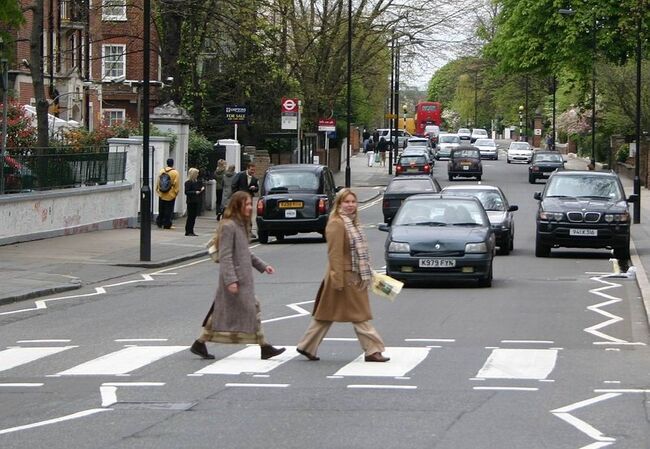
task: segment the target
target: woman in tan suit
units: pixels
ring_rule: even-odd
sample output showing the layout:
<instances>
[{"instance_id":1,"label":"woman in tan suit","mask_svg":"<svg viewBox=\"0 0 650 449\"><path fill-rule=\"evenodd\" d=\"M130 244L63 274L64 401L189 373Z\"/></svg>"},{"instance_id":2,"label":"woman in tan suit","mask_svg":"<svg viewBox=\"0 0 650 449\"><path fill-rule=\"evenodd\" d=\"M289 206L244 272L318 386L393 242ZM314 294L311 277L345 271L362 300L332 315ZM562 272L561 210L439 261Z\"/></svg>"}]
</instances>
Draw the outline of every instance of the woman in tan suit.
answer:
<instances>
[{"instance_id":1,"label":"woman in tan suit","mask_svg":"<svg viewBox=\"0 0 650 449\"><path fill-rule=\"evenodd\" d=\"M203 322L203 332L190 348L191 352L205 359L215 359L206 349L206 341L235 344L259 344L261 348L261 359L268 359L284 352L286 348L275 348L267 342L261 327L259 303L255 296L253 277L253 267L261 273L273 274L275 269L250 252L249 246L251 225L252 203L251 195L246 192L236 192L232 196L218 227L217 240L219 251L219 283L213 304Z\"/></svg>"},{"instance_id":2,"label":"woman in tan suit","mask_svg":"<svg viewBox=\"0 0 650 449\"><path fill-rule=\"evenodd\" d=\"M319 346L333 322L351 322L364 352L366 362L385 362L390 359L381 355L385 348L382 339L370 322L372 316L369 303L368 290L372 277L367 240L357 217L357 197L353 191L346 188L338 193L331 212L326 229L326 235L328 250L328 263L325 276L318 291L310 325L297 346L297 351L310 360L319 360L316 354Z\"/></svg>"}]
</instances>

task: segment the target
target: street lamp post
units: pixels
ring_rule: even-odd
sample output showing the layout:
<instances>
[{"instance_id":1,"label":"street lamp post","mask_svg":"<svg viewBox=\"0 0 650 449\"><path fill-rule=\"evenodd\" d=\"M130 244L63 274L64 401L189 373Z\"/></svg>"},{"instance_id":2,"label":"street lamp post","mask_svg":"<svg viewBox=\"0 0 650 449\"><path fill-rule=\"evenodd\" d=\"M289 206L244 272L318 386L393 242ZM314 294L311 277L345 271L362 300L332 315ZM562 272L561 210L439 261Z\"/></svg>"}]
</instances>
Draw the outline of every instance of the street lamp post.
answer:
<instances>
[{"instance_id":1,"label":"street lamp post","mask_svg":"<svg viewBox=\"0 0 650 449\"><path fill-rule=\"evenodd\" d=\"M151 261L151 205L152 191L149 182L149 134L150 130L149 121L150 113L149 115L150 88L149 84L150 76L150 40L151 0L144 0L143 5L143 67L142 71L143 77L143 105L142 118L143 136L142 141L143 145L142 150L142 181L140 199L140 213L141 217L140 238L140 261Z\"/></svg>"},{"instance_id":2,"label":"street lamp post","mask_svg":"<svg viewBox=\"0 0 650 449\"><path fill-rule=\"evenodd\" d=\"M390 116L392 117L394 105L394 86L395 64L395 36L393 35L391 42L391 68L390 91ZM389 149L388 174L393 174L393 154L391 146L389 144ZM392 129L393 119L391 118L388 122L389 129ZM375 145L379 144L375 141Z\"/></svg>"},{"instance_id":3,"label":"street lamp post","mask_svg":"<svg viewBox=\"0 0 650 449\"><path fill-rule=\"evenodd\" d=\"M640 183L640 162L641 140L641 74L642 52L642 30L641 9L637 13L637 31L636 54L636 113L635 122L636 140L635 163L633 186L635 196L635 201L633 204L633 223L638 224L641 220L640 198L641 194Z\"/></svg>"},{"instance_id":4,"label":"street lamp post","mask_svg":"<svg viewBox=\"0 0 650 449\"><path fill-rule=\"evenodd\" d=\"M556 147L556 100L557 80L555 74L552 79L552 130L551 145L550 149L555 151Z\"/></svg>"},{"instance_id":5,"label":"street lamp post","mask_svg":"<svg viewBox=\"0 0 650 449\"><path fill-rule=\"evenodd\" d=\"M351 170L350 166L351 148L351 105L352 61L352 0L348 0L348 30L347 53L347 139L346 158L345 181L345 186L349 188L351 185Z\"/></svg>"},{"instance_id":6,"label":"street lamp post","mask_svg":"<svg viewBox=\"0 0 650 449\"><path fill-rule=\"evenodd\" d=\"M7 132L8 110L8 92L9 88L8 77L8 60L4 56L4 41L0 36L0 68L2 77L0 82L3 92L2 101L3 105L2 116L2 135L0 138L0 169L2 170L0 173L0 194L4 194L5 187L4 170L6 149L7 147Z\"/></svg>"},{"instance_id":7,"label":"street lamp post","mask_svg":"<svg viewBox=\"0 0 650 449\"><path fill-rule=\"evenodd\" d=\"M523 118L524 106L522 105L520 105L518 109L519 117L519 135L520 133L519 140L522 141L523 141Z\"/></svg>"}]
</instances>

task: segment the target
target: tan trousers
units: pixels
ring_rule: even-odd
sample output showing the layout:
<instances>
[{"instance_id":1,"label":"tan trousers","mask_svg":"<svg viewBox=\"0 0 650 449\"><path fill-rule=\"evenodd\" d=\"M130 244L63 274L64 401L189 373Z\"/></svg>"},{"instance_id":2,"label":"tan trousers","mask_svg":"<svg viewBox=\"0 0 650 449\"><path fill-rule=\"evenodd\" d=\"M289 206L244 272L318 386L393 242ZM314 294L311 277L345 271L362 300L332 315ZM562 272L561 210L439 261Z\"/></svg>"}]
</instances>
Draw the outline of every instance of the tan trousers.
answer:
<instances>
[{"instance_id":1,"label":"tan trousers","mask_svg":"<svg viewBox=\"0 0 650 449\"><path fill-rule=\"evenodd\" d=\"M367 356L378 352L382 353L385 349L383 340L374 327L368 320L361 322L352 322L353 327L362 348ZM298 348L315 356L320 344L332 325L333 321L322 321L312 318L311 323L297 346Z\"/></svg>"}]
</instances>

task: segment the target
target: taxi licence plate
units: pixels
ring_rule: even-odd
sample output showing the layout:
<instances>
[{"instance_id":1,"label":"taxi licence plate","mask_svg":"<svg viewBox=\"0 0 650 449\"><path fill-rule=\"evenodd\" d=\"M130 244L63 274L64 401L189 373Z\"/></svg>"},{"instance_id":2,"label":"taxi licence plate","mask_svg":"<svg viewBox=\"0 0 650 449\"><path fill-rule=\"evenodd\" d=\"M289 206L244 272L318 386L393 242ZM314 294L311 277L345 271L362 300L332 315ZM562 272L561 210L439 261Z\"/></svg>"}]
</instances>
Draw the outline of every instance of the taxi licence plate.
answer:
<instances>
[{"instance_id":1,"label":"taxi licence plate","mask_svg":"<svg viewBox=\"0 0 650 449\"><path fill-rule=\"evenodd\" d=\"M452 268L456 266L456 259L419 259L419 267L430 268Z\"/></svg>"},{"instance_id":2,"label":"taxi licence plate","mask_svg":"<svg viewBox=\"0 0 650 449\"><path fill-rule=\"evenodd\" d=\"M277 206L281 209L292 209L303 208L304 204L302 201L280 201Z\"/></svg>"},{"instance_id":3,"label":"taxi licence plate","mask_svg":"<svg viewBox=\"0 0 650 449\"><path fill-rule=\"evenodd\" d=\"M285 218L295 218L297 217L297 213L295 209L287 209L289 210L285 210Z\"/></svg>"},{"instance_id":4,"label":"taxi licence plate","mask_svg":"<svg viewBox=\"0 0 650 449\"><path fill-rule=\"evenodd\" d=\"M595 237L598 235L598 231L595 229L570 229L569 231L569 235L572 236L584 236Z\"/></svg>"},{"instance_id":5,"label":"taxi licence plate","mask_svg":"<svg viewBox=\"0 0 650 449\"><path fill-rule=\"evenodd\" d=\"M470 168L470 166L466 165L464 165L462 166L463 170L469 170Z\"/></svg>"}]
</instances>

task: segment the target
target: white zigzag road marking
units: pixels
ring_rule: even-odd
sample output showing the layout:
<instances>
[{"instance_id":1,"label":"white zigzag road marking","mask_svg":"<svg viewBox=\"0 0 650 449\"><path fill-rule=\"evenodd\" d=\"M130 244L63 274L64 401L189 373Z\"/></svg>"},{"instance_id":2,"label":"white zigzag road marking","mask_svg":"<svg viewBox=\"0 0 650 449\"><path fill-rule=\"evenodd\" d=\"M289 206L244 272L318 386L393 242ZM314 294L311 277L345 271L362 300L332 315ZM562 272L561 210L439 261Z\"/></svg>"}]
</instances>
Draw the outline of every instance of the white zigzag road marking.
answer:
<instances>
[{"instance_id":1,"label":"white zigzag road marking","mask_svg":"<svg viewBox=\"0 0 650 449\"><path fill-rule=\"evenodd\" d=\"M569 424L597 442L582 447L581 449L595 449L608 446L614 443L616 439L612 437L608 437L604 435L598 430L589 424L572 415L571 412L584 407L616 397L620 396L620 393L607 393L596 397L571 404L551 411L556 416Z\"/></svg>"},{"instance_id":2,"label":"white zigzag road marking","mask_svg":"<svg viewBox=\"0 0 650 449\"><path fill-rule=\"evenodd\" d=\"M609 319L596 325L584 329L584 331L602 339L606 341L593 342L596 345L641 345L645 346L645 343L639 342L631 342L611 336L599 330L624 320L624 319L601 308L617 303L622 302L622 298L609 295L602 291L614 288L621 287L621 284L608 281L603 279L612 275L603 275L590 278L590 279L607 285L589 290L590 293L601 297L608 300L588 307L586 308Z\"/></svg>"}]
</instances>

